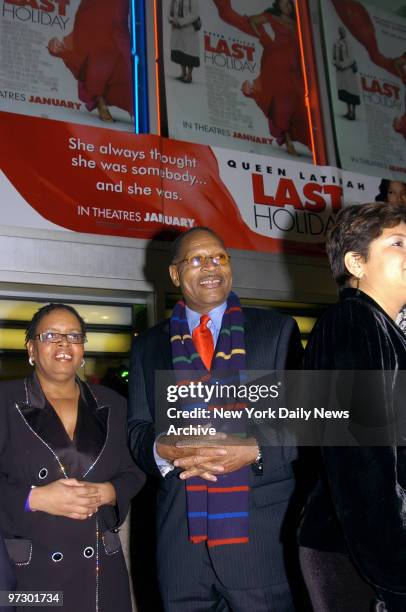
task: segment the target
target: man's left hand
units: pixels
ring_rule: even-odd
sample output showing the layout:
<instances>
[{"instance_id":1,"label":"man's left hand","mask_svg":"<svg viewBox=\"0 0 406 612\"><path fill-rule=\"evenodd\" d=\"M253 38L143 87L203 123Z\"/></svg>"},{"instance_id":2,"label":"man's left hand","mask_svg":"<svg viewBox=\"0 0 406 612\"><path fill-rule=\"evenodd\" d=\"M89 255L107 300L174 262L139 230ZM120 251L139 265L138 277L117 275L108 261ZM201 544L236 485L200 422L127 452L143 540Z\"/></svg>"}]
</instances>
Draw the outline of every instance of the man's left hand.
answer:
<instances>
[{"instance_id":1,"label":"man's left hand","mask_svg":"<svg viewBox=\"0 0 406 612\"><path fill-rule=\"evenodd\" d=\"M216 457L216 464L223 466L224 469L222 473L230 473L235 471L244 466L254 463L258 454L258 445L255 438L242 439L235 436L228 436L221 443L222 448L226 448L227 453L220 457ZM177 459L173 464L183 470L179 477L184 480L196 476L200 476L200 469L197 465L197 458L193 456ZM207 445L207 440L197 439L193 441L180 442L176 445L185 448Z\"/></svg>"}]
</instances>

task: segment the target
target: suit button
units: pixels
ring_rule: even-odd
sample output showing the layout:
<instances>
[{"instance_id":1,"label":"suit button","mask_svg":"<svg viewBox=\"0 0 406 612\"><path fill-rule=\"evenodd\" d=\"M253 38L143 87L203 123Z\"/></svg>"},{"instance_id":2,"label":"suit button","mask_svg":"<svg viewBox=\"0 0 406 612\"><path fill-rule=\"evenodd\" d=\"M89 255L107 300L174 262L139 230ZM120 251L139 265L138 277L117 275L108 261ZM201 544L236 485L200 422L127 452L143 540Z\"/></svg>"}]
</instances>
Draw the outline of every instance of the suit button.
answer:
<instances>
[{"instance_id":1,"label":"suit button","mask_svg":"<svg viewBox=\"0 0 406 612\"><path fill-rule=\"evenodd\" d=\"M88 559L92 558L94 554L94 548L90 546L89 546L85 548L83 552L84 557Z\"/></svg>"},{"instance_id":2,"label":"suit button","mask_svg":"<svg viewBox=\"0 0 406 612\"><path fill-rule=\"evenodd\" d=\"M48 474L48 469L44 467L39 471L38 476L41 480L46 478Z\"/></svg>"},{"instance_id":3,"label":"suit button","mask_svg":"<svg viewBox=\"0 0 406 612\"><path fill-rule=\"evenodd\" d=\"M53 562L57 563L63 560L63 554L60 552L54 552L51 557Z\"/></svg>"}]
</instances>

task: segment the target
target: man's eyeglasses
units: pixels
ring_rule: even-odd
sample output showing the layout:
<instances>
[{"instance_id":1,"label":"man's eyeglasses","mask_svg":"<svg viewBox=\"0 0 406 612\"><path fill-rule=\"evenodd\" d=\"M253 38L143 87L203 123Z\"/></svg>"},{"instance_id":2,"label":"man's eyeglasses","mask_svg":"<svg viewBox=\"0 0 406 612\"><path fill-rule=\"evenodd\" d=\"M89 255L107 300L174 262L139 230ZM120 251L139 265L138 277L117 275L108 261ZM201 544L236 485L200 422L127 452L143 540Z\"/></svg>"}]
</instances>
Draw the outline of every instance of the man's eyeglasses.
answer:
<instances>
[{"instance_id":1,"label":"man's eyeglasses","mask_svg":"<svg viewBox=\"0 0 406 612\"><path fill-rule=\"evenodd\" d=\"M83 344L87 342L87 338L85 334L81 333L77 333L73 332L65 334L56 332L44 332L33 336L39 338L40 342L47 343L58 343L64 339L68 342L72 344Z\"/></svg>"},{"instance_id":2,"label":"man's eyeglasses","mask_svg":"<svg viewBox=\"0 0 406 612\"><path fill-rule=\"evenodd\" d=\"M199 255L194 255L179 261L175 262L175 264L185 263L190 266L194 268L200 268L210 262L216 266L223 266L228 265L231 258L228 254L224 253L220 253L213 256Z\"/></svg>"}]
</instances>

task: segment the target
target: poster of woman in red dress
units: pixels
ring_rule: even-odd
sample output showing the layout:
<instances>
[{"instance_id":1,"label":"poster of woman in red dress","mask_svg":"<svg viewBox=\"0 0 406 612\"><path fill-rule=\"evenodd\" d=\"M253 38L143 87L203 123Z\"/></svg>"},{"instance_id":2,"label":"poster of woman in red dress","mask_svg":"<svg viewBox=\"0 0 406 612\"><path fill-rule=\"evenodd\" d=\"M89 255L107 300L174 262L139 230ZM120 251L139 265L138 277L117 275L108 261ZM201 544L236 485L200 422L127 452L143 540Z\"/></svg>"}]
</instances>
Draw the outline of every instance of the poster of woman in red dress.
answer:
<instances>
[{"instance_id":1,"label":"poster of woman in red dress","mask_svg":"<svg viewBox=\"0 0 406 612\"><path fill-rule=\"evenodd\" d=\"M72 32L60 40L56 37L49 39L48 50L52 56L62 59L77 81L79 98L85 105L88 112L97 109L100 120L110 123L114 121L109 106L115 106L133 115L133 105L131 79L131 53L130 36L128 24L129 0L82 0L76 13Z\"/></svg>"},{"instance_id":2,"label":"poster of woman in red dress","mask_svg":"<svg viewBox=\"0 0 406 612\"><path fill-rule=\"evenodd\" d=\"M332 0L334 6L337 13L342 21L350 31L353 36L363 45L368 53L370 58L375 64L394 76L399 77L402 81L404 86L406 86L406 51L398 57L387 57L380 50L375 30L375 26L367 9L359 2L355 0ZM406 138L406 113L402 116L394 118L393 125L394 129L400 133Z\"/></svg>"},{"instance_id":3,"label":"poster of woman in red dress","mask_svg":"<svg viewBox=\"0 0 406 612\"><path fill-rule=\"evenodd\" d=\"M404 181L406 173L406 26L406 19L388 9L383 10L364 0L327 0L321 4L325 47L330 49L337 38L337 30L345 32L345 43L351 50L349 58L344 57L344 63L337 62L337 55L331 54L327 61L337 149L341 166L347 170L378 176L382 174L395 181ZM346 84L347 93L359 95L361 104L357 107L356 124L352 123L342 112L342 103L337 100L337 91ZM349 61L359 85L359 94L352 87L345 73L350 73ZM339 68L346 68L345 72Z\"/></svg>"},{"instance_id":4,"label":"poster of woman in red dress","mask_svg":"<svg viewBox=\"0 0 406 612\"><path fill-rule=\"evenodd\" d=\"M291 155L297 155L294 141L310 146L310 135L305 103L304 85L301 64L299 44L294 5L292 0L275 0L272 7L259 14L250 16L238 14L231 6L231 0L213 0L223 21L246 33L258 38L263 48L259 74L255 80L244 82L242 88L243 95L253 99L267 118L270 132L280 145L285 144L287 152ZM266 25L270 25L273 31L273 38L270 34Z\"/></svg>"}]
</instances>

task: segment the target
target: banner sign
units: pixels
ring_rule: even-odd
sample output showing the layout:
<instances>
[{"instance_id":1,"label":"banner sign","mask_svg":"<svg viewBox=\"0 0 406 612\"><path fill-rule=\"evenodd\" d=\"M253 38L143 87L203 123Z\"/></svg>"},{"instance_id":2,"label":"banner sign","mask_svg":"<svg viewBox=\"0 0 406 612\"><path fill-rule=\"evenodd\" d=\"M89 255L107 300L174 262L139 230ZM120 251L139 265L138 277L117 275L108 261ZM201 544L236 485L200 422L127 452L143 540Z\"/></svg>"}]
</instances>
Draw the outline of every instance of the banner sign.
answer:
<instances>
[{"instance_id":1,"label":"banner sign","mask_svg":"<svg viewBox=\"0 0 406 612\"><path fill-rule=\"evenodd\" d=\"M372 201L380 194L381 179L341 171L337 168L314 166L293 161L172 140L152 135L134 135L0 112L0 188L1 224L23 227L59 228L80 232L150 239L163 232L185 230L196 225L208 225L221 236L228 247L258 251L311 255L322 253L325 235L337 212L346 203Z\"/></svg>"},{"instance_id":2,"label":"banner sign","mask_svg":"<svg viewBox=\"0 0 406 612\"><path fill-rule=\"evenodd\" d=\"M309 125L305 103L305 94L295 4L292 0L271 6L270 0L252 0L249 4L244 0L162 0L162 42L167 115L169 136L178 139L285 158L299 154L302 162L312 162Z\"/></svg>"},{"instance_id":3,"label":"banner sign","mask_svg":"<svg viewBox=\"0 0 406 612\"><path fill-rule=\"evenodd\" d=\"M406 177L406 110L405 106L406 84L406 19L357 0L326 0L321 3L326 47L337 144L342 168L373 175L381 174L402 182Z\"/></svg>"},{"instance_id":4,"label":"banner sign","mask_svg":"<svg viewBox=\"0 0 406 612\"><path fill-rule=\"evenodd\" d=\"M133 132L133 105L129 19L129 0L0 0L0 108L9 112L73 122Z\"/></svg>"}]
</instances>

